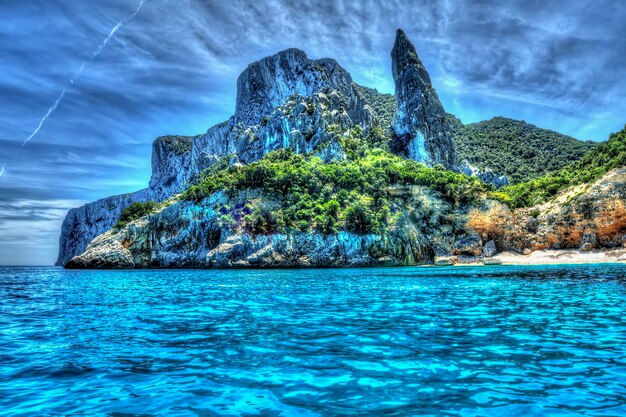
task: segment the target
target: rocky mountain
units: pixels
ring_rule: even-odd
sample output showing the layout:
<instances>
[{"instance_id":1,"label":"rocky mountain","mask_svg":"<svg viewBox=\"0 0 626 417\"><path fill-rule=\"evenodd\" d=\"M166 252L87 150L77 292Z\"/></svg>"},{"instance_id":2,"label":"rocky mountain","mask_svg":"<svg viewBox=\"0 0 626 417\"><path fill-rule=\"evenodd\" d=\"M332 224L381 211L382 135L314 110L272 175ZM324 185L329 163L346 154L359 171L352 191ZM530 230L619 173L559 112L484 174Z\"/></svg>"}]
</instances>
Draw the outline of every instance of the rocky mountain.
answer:
<instances>
[{"instance_id":1,"label":"rocky mountain","mask_svg":"<svg viewBox=\"0 0 626 417\"><path fill-rule=\"evenodd\" d=\"M464 124L456 117L448 112L447 117L449 121L458 161L457 169L466 174L475 176L485 182L493 184L498 187L530 180L560 169L576 160L597 147L598 142L583 141L546 129L540 128L528 123L503 117L498 117L478 123ZM393 95L380 93L374 89L360 86L361 91L376 115L384 132L392 132L391 122L396 106L396 100Z\"/></svg>"},{"instance_id":2,"label":"rocky mountain","mask_svg":"<svg viewBox=\"0 0 626 417\"><path fill-rule=\"evenodd\" d=\"M391 55L392 59L392 68L397 106L392 125L394 135L392 149L398 153L420 162L426 163L430 165L441 164L450 169L455 167L456 161L454 144L452 140L451 127L443 107L431 83L430 76L419 58L413 45L403 31L398 29Z\"/></svg>"},{"instance_id":3,"label":"rocky mountain","mask_svg":"<svg viewBox=\"0 0 626 417\"><path fill-rule=\"evenodd\" d=\"M70 211L63 225L57 264L75 268L178 267L243 267L409 265L434 262L436 257L455 255L487 257L498 251L580 246L593 241L595 245L620 246L624 219L611 217L600 206L586 207L596 201L603 206L616 208L623 204L623 171L609 171L624 164L622 146L626 139L622 133L586 156L580 166L567 167L536 184L503 187L496 193L491 183L502 177L485 178L486 165L479 165L471 177L451 170L458 169L453 138L461 137L462 156L466 161L470 140L491 140L468 130L445 113L425 69L406 35L398 30L392 56L396 97L355 85L348 73L333 59L310 60L301 50L288 49L249 65L238 78L236 107L233 116L196 137L166 136L154 140L150 187L135 193L106 198ZM570 192L577 196L566 201L574 207L570 212L552 201ZM606 227L593 229L588 220L601 218ZM572 158L584 149L572 141ZM585 231L580 233L564 234L568 227ZM506 219L493 227L489 219ZM558 141L555 137L553 153L558 153ZM510 220L520 227L505 226Z\"/></svg>"},{"instance_id":4,"label":"rocky mountain","mask_svg":"<svg viewBox=\"0 0 626 417\"><path fill-rule=\"evenodd\" d=\"M371 111L365 107L365 103L363 98L356 88L349 73L342 68L334 59L327 59L309 60L303 51L296 49L288 49L277 54L253 63L239 76L237 83L237 100L234 121L247 126L257 125L265 117L269 115L278 107L284 104L291 96L298 95L308 97L327 89L332 90L346 99L343 110L349 116L352 121L365 127L373 123Z\"/></svg>"},{"instance_id":5,"label":"rocky mountain","mask_svg":"<svg viewBox=\"0 0 626 417\"><path fill-rule=\"evenodd\" d=\"M118 231L113 230L98 236L81 256L73 258L66 266L70 268L194 267L290 267L388 265L408 265L432 261L434 256L429 245L421 241L421 236L413 227L400 229L384 236L374 233L357 233L344 230L329 234L295 230L273 233L255 234L246 231L247 223L242 222L242 227L229 228L223 221L224 207L245 206L250 200L250 192L240 192L232 197L221 191L213 194L198 205L189 201L171 205ZM257 191L253 193L256 210L270 210L278 204L272 197Z\"/></svg>"},{"instance_id":6,"label":"rocky mountain","mask_svg":"<svg viewBox=\"0 0 626 417\"><path fill-rule=\"evenodd\" d=\"M193 178L204 170L227 157L230 164L254 162L273 150L288 148L298 153L317 151L327 159L341 158L343 151L332 128L345 129L357 125L365 131L377 124L376 116L347 72L333 59L310 60L302 50L288 49L249 65L238 78L238 90L235 114L228 120L211 128L204 134L193 137L167 136L157 138L153 144L151 181L147 190L100 200L70 211L62 227L57 265L63 265L71 258L83 252L92 239L115 224L122 210L133 203L151 200L161 201L185 189Z\"/></svg>"}]
</instances>

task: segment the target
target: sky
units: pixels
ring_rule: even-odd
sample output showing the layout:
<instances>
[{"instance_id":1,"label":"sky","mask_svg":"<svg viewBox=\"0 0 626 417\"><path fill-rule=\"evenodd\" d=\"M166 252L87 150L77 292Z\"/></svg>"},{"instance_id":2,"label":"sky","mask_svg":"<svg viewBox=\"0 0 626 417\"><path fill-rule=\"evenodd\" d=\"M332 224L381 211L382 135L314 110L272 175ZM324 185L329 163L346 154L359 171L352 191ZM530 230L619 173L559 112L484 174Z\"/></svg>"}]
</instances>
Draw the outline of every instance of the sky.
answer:
<instances>
[{"instance_id":1,"label":"sky","mask_svg":"<svg viewBox=\"0 0 626 417\"><path fill-rule=\"evenodd\" d=\"M167 134L195 135L228 118L234 111L237 75L251 62L292 46L302 49L312 58L333 57L350 72L356 82L389 93L393 92L390 55L396 28L403 28L413 42L447 111L469 124L499 115L522 120L583 139L603 140L626 124L626 7L614 0L554 0L494 1L486 0L406 1L160 0L1 0L0 5L0 247L0 265L51 265L56 260L61 223L67 210L99 198L145 188L149 182L151 143L156 137Z\"/></svg>"}]
</instances>

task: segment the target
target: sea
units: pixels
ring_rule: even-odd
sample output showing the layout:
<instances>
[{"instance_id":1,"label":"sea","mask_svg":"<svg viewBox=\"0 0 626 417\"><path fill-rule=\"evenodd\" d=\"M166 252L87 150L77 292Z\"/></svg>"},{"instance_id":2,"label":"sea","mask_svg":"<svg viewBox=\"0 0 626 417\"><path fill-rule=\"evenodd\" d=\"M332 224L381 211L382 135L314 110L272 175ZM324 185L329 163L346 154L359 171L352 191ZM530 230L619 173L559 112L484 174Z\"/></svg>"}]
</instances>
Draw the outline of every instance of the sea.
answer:
<instances>
[{"instance_id":1,"label":"sea","mask_svg":"<svg viewBox=\"0 0 626 417\"><path fill-rule=\"evenodd\" d=\"M80 271L49 267L0 267L0 416L447 416L626 416L626 266L615 264L584 265L243 270L152 270Z\"/></svg>"}]
</instances>

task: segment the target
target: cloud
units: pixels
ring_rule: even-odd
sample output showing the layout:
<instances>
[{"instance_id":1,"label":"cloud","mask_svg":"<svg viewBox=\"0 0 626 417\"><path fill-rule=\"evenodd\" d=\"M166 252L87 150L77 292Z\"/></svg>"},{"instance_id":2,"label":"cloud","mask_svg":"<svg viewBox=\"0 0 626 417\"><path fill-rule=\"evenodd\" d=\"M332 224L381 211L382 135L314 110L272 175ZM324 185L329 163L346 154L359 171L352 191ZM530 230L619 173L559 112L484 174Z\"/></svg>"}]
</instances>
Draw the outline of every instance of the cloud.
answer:
<instances>
[{"instance_id":1,"label":"cloud","mask_svg":"<svg viewBox=\"0 0 626 417\"><path fill-rule=\"evenodd\" d=\"M0 264L49 264L53 261L58 241L58 235L63 219L69 208L82 204L80 200L20 200L16 200L0 202L0 247Z\"/></svg>"},{"instance_id":2,"label":"cloud","mask_svg":"<svg viewBox=\"0 0 626 417\"><path fill-rule=\"evenodd\" d=\"M133 13L129 15L117 23L90 56L89 60L83 61L77 72L73 75L66 86L61 91L57 98L40 121L35 130L26 138L22 144L24 146L40 131L46 121L56 110L66 94L67 88L73 86L75 82L81 75L88 62L96 59L117 32L137 15L143 6L146 0L140 0L139 4Z\"/></svg>"}]
</instances>

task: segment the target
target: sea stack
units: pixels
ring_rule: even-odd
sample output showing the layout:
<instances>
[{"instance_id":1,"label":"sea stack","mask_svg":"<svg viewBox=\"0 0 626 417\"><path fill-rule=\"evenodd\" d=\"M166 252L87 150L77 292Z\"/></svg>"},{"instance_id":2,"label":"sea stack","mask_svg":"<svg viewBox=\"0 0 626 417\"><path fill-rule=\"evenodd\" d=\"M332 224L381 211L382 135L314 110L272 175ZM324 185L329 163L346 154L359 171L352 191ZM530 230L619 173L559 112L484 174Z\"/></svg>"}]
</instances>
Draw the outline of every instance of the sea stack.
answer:
<instances>
[{"instance_id":1,"label":"sea stack","mask_svg":"<svg viewBox=\"0 0 626 417\"><path fill-rule=\"evenodd\" d=\"M441 164L450 169L455 167L455 151L451 133L451 128L444 109L431 82L429 75L417 54L415 48L403 31L398 28L394 45L391 53L392 61L392 71L395 87L397 106L392 125L394 136L392 146L393 152L430 165Z\"/></svg>"}]
</instances>

